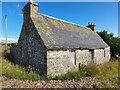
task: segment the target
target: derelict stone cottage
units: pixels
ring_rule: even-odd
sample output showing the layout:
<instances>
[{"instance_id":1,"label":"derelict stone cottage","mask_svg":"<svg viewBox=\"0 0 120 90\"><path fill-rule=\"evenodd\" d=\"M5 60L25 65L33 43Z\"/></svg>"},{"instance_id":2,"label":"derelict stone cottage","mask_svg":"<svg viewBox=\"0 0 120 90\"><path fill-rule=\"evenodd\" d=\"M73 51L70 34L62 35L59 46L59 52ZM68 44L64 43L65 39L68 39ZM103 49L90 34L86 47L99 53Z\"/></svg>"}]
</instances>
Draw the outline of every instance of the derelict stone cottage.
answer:
<instances>
[{"instance_id":1,"label":"derelict stone cottage","mask_svg":"<svg viewBox=\"0 0 120 90\"><path fill-rule=\"evenodd\" d=\"M68 71L73 71L79 68L79 64L90 64L94 63L99 64L109 60L110 58L110 48L101 38L95 31L96 31L96 25L89 23L89 25L85 27L71 23L61 20L42 14L38 13L38 4L31 1L27 3L23 9L23 14L24 20L21 33L16 47L11 48L11 57L14 58L14 62L20 65L25 66L31 66L41 73L48 75L54 76L66 73Z\"/></svg>"}]
</instances>

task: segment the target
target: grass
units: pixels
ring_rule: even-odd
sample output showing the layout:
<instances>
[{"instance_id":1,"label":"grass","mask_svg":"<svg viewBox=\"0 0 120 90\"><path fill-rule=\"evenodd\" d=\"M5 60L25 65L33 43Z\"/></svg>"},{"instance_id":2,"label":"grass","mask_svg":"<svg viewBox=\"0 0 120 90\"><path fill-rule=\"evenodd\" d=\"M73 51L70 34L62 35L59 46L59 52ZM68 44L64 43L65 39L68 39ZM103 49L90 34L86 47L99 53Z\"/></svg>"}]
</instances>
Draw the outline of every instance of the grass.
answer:
<instances>
[{"instance_id":1,"label":"grass","mask_svg":"<svg viewBox=\"0 0 120 90\"><path fill-rule=\"evenodd\" d=\"M81 65L79 70L78 71L70 72L67 73L63 75L54 77L48 77L39 75L37 72L31 70L30 72L26 72L25 68L22 67L18 65L16 65L7 60L9 56L9 51L10 50L6 51L2 57L2 73L0 73L1 74L6 77L9 78L13 78L21 80L30 80L34 81L41 80L72 80L72 79L76 80L80 80L81 78L90 77L99 77L99 79L104 80L109 80L114 83L114 86L117 86L118 84L118 60L112 60L109 62L104 63L99 65L93 64L85 66L87 65ZM106 88L104 87L109 87L111 86L105 83L102 84L98 85L92 85L93 88L101 87Z\"/></svg>"},{"instance_id":2,"label":"grass","mask_svg":"<svg viewBox=\"0 0 120 90\"><path fill-rule=\"evenodd\" d=\"M111 78L118 77L118 60L114 61L112 61L104 63L100 65L96 65L94 64L86 66L87 70L88 73L93 76L98 75L103 76L107 78Z\"/></svg>"},{"instance_id":3,"label":"grass","mask_svg":"<svg viewBox=\"0 0 120 90\"><path fill-rule=\"evenodd\" d=\"M4 59L2 59L2 75L7 77L8 78L13 78L23 80L31 80L35 81L36 80L40 80L41 78L42 77L38 74L32 71L28 72L30 73L24 71L26 70L24 68L17 65L15 65L8 61Z\"/></svg>"},{"instance_id":4,"label":"grass","mask_svg":"<svg viewBox=\"0 0 120 90\"><path fill-rule=\"evenodd\" d=\"M80 72L82 71L75 71L73 72L67 72L66 74L54 77L54 78L51 79L56 80L72 80L72 79L76 80L80 80L80 79L85 77L86 76L84 71Z\"/></svg>"},{"instance_id":5,"label":"grass","mask_svg":"<svg viewBox=\"0 0 120 90\"><path fill-rule=\"evenodd\" d=\"M80 70L78 71L73 72L69 72L64 75L58 76L53 79L67 80L65 79L69 80L73 79L78 80L81 78L85 77L94 76L99 76L103 78L112 79L110 80L117 78L118 78L118 60L114 61L107 62L99 65L94 64L86 65L82 65L80 66Z\"/></svg>"},{"instance_id":6,"label":"grass","mask_svg":"<svg viewBox=\"0 0 120 90\"><path fill-rule=\"evenodd\" d=\"M97 84L93 84L92 87L96 89L99 88L111 88L111 85L104 83L98 85Z\"/></svg>"}]
</instances>

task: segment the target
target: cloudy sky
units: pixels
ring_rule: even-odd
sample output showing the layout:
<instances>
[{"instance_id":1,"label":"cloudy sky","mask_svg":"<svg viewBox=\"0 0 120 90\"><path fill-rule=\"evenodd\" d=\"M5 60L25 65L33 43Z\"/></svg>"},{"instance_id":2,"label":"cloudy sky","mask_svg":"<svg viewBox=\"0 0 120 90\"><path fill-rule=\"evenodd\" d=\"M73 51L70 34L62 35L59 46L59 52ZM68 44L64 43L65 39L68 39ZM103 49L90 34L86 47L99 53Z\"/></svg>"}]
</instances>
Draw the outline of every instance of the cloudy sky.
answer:
<instances>
[{"instance_id":1,"label":"cloudy sky","mask_svg":"<svg viewBox=\"0 0 120 90\"><path fill-rule=\"evenodd\" d=\"M88 22L91 22L97 25L97 31L101 31L106 30L110 33L112 33L116 36L118 36L118 3L116 2L75 2L77 3L69 2L38 2L39 6L39 13L41 13L54 17L65 20L69 22L75 23L80 25L87 26ZM5 15L7 15L8 19L8 34L9 40L13 41L14 42L18 40L21 31L23 20L22 8L24 7L27 2L2 2L2 29L0 33L2 33L2 35L0 35L0 41L4 41L5 33Z\"/></svg>"}]
</instances>

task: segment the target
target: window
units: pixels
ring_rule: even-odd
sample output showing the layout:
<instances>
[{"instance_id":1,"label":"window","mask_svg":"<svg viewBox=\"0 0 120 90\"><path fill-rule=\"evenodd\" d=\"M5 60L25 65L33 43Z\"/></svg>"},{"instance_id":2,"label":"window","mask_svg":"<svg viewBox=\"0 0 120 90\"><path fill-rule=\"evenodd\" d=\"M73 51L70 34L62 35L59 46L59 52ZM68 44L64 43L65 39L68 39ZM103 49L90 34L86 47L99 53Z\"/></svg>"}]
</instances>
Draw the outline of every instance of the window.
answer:
<instances>
[{"instance_id":1,"label":"window","mask_svg":"<svg viewBox=\"0 0 120 90\"><path fill-rule=\"evenodd\" d=\"M105 48L104 51L104 57L106 57L105 52Z\"/></svg>"},{"instance_id":2,"label":"window","mask_svg":"<svg viewBox=\"0 0 120 90\"><path fill-rule=\"evenodd\" d=\"M70 51L69 58L71 63L75 65L76 65L76 52L77 51L74 50Z\"/></svg>"},{"instance_id":3,"label":"window","mask_svg":"<svg viewBox=\"0 0 120 90\"><path fill-rule=\"evenodd\" d=\"M90 56L90 63L94 63L94 49L90 49L92 50L89 50Z\"/></svg>"},{"instance_id":4,"label":"window","mask_svg":"<svg viewBox=\"0 0 120 90\"><path fill-rule=\"evenodd\" d=\"M74 53L74 60L75 62L74 62L76 66L76 52L75 50Z\"/></svg>"}]
</instances>

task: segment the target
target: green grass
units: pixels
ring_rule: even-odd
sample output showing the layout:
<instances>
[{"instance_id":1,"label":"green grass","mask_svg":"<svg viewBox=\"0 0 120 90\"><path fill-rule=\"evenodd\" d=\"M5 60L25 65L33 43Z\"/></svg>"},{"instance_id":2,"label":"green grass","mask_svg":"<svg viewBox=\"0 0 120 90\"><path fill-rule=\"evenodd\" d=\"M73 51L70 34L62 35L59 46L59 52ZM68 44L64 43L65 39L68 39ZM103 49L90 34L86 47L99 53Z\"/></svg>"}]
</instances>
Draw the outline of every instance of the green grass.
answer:
<instances>
[{"instance_id":1,"label":"green grass","mask_svg":"<svg viewBox=\"0 0 120 90\"><path fill-rule=\"evenodd\" d=\"M72 79L76 80L80 80L80 79L85 77L85 72L84 71L80 72L82 71L75 71L73 72L67 72L66 74L54 77L54 78L51 79L56 80L72 80Z\"/></svg>"},{"instance_id":2,"label":"green grass","mask_svg":"<svg viewBox=\"0 0 120 90\"><path fill-rule=\"evenodd\" d=\"M38 73L31 71L28 73L27 71L26 73L24 68L17 65L15 65L8 61L4 59L2 59L2 75L7 77L8 78L13 78L23 80L33 80L33 81L37 80L41 80L41 77Z\"/></svg>"},{"instance_id":3,"label":"green grass","mask_svg":"<svg viewBox=\"0 0 120 90\"><path fill-rule=\"evenodd\" d=\"M87 72L93 76L98 75L103 76L107 78L111 78L118 77L118 60L114 61L107 62L99 65L97 65L94 64L86 66L87 70Z\"/></svg>"},{"instance_id":4,"label":"green grass","mask_svg":"<svg viewBox=\"0 0 120 90\"><path fill-rule=\"evenodd\" d=\"M117 82L118 74L118 61L116 60L117 61L112 61L108 62L98 65L94 64L88 65L82 65L80 66L80 70L73 72L69 72L63 75L59 76L57 76L54 78L52 79L58 80L56 79L65 80L69 80L73 79L78 80L82 78L92 76L90 77L94 76L98 77L101 76L99 77L104 78L115 81L116 83ZM116 78L116 81L115 80Z\"/></svg>"},{"instance_id":5,"label":"green grass","mask_svg":"<svg viewBox=\"0 0 120 90\"><path fill-rule=\"evenodd\" d=\"M96 84L90 85L93 86L91 87L95 89L102 88L111 88L111 85L104 83L98 85Z\"/></svg>"}]
</instances>

